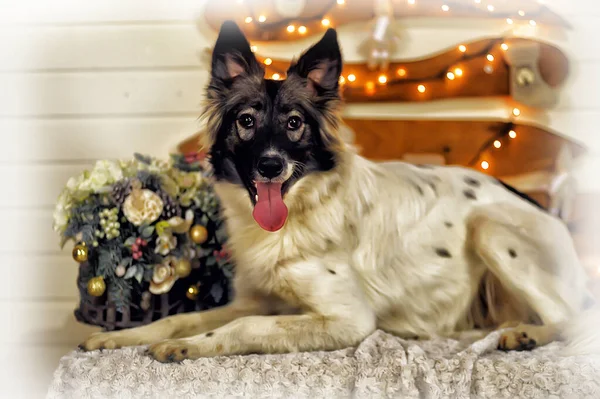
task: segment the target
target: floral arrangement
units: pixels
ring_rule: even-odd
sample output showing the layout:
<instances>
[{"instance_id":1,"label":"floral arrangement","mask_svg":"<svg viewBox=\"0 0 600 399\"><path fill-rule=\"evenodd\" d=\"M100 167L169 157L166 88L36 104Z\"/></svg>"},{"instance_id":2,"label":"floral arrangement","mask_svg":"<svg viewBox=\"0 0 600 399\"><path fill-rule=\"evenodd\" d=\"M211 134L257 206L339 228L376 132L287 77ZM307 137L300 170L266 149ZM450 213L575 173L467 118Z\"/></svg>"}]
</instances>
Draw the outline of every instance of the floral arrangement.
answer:
<instances>
[{"instance_id":1,"label":"floral arrangement","mask_svg":"<svg viewBox=\"0 0 600 399\"><path fill-rule=\"evenodd\" d=\"M151 310L152 297L169 294L178 300L196 302L201 301L204 307L217 306L228 301L232 266L225 246L226 236L224 225L219 217L219 202L209 182L203 157L199 155L173 155L169 161L163 161L137 154L131 161L98 161L93 169L70 179L59 197L54 214L54 228L61 236L63 247L68 240L74 240L73 258L81 264L78 279L82 303L93 304L100 300L114 304L118 312L140 309L142 313Z\"/></svg>"}]
</instances>

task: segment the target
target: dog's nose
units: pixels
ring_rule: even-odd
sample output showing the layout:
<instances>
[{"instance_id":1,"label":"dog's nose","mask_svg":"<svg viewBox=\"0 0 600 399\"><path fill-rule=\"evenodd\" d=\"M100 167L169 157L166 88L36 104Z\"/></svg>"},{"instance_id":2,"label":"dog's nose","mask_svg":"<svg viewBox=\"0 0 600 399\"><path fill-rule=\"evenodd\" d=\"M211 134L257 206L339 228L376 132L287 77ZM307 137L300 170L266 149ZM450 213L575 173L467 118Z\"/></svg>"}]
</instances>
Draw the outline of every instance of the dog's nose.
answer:
<instances>
[{"instance_id":1,"label":"dog's nose","mask_svg":"<svg viewBox=\"0 0 600 399\"><path fill-rule=\"evenodd\" d=\"M259 158L257 167L258 171L263 177L271 179L276 177L280 175L283 170L284 166L284 162L282 158L278 156L265 156L260 158Z\"/></svg>"}]
</instances>

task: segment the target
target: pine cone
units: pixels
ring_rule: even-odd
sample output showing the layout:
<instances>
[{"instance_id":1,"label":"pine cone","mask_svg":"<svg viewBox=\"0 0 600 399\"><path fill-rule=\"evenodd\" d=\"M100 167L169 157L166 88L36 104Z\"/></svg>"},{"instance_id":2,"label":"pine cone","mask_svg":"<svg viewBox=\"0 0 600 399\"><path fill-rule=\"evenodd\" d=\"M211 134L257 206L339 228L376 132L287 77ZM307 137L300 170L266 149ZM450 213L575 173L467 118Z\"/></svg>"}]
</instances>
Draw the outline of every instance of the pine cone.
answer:
<instances>
[{"instance_id":1,"label":"pine cone","mask_svg":"<svg viewBox=\"0 0 600 399\"><path fill-rule=\"evenodd\" d=\"M160 219L169 219L176 216L181 216L182 212L181 208L177 202L170 195L163 191L159 191L158 194L161 199L162 199L163 203L163 212Z\"/></svg>"},{"instance_id":2,"label":"pine cone","mask_svg":"<svg viewBox=\"0 0 600 399\"><path fill-rule=\"evenodd\" d=\"M131 183L130 179L125 179L114 184L111 194L111 197L113 201L118 207L122 206L125 200L131 192L132 186L131 188Z\"/></svg>"}]
</instances>

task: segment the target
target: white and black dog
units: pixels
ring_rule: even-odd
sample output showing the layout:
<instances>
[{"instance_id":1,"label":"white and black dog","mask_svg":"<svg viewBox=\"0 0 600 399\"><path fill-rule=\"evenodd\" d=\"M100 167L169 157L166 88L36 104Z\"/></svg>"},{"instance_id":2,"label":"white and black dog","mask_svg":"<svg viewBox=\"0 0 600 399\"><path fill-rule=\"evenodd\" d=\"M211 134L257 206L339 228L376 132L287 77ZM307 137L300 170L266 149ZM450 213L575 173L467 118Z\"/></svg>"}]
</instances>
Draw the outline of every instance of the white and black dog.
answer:
<instances>
[{"instance_id":1,"label":"white and black dog","mask_svg":"<svg viewBox=\"0 0 600 399\"><path fill-rule=\"evenodd\" d=\"M340 139L338 110L341 103L339 87L342 60L335 30L328 30L324 37L290 66L285 80L265 80L262 65L256 60L245 37L233 22L224 23L213 52L211 80L206 93L207 146L230 237L229 246L236 265L234 300L227 306L204 312L172 316L140 328L92 335L81 346L86 350L150 344L150 355L165 362L206 356L327 350L354 346L378 328L403 337L451 336L462 331L477 329L485 331L504 326L498 349L525 350L565 336L588 300L585 273L579 264L570 235L564 224L492 177L461 167L419 167L402 163L375 163L361 157Z\"/></svg>"}]
</instances>

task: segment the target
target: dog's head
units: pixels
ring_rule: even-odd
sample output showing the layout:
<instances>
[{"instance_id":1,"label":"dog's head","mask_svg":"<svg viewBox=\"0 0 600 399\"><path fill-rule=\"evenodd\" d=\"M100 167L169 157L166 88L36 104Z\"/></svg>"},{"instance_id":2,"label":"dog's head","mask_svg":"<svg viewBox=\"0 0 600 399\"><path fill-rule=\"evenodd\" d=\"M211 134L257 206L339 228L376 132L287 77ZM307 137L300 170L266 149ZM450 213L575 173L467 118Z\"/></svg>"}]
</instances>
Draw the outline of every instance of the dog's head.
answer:
<instances>
[{"instance_id":1,"label":"dog's head","mask_svg":"<svg viewBox=\"0 0 600 399\"><path fill-rule=\"evenodd\" d=\"M208 122L205 143L210 149L210 158L216 179L241 186L247 191L249 200L254 207L253 216L257 223L266 231L276 231L283 227L288 215L288 209L284 201L292 186L307 175L332 170L336 165L338 153L343 150L337 131L338 120L337 109L340 102L339 81L342 68L342 61L336 33L333 29L328 30L320 41L308 50L288 68L286 80L265 79L263 67L256 59L245 36L233 22L225 22L222 27L213 51L211 79L207 89L207 107L205 112Z\"/></svg>"}]
</instances>

